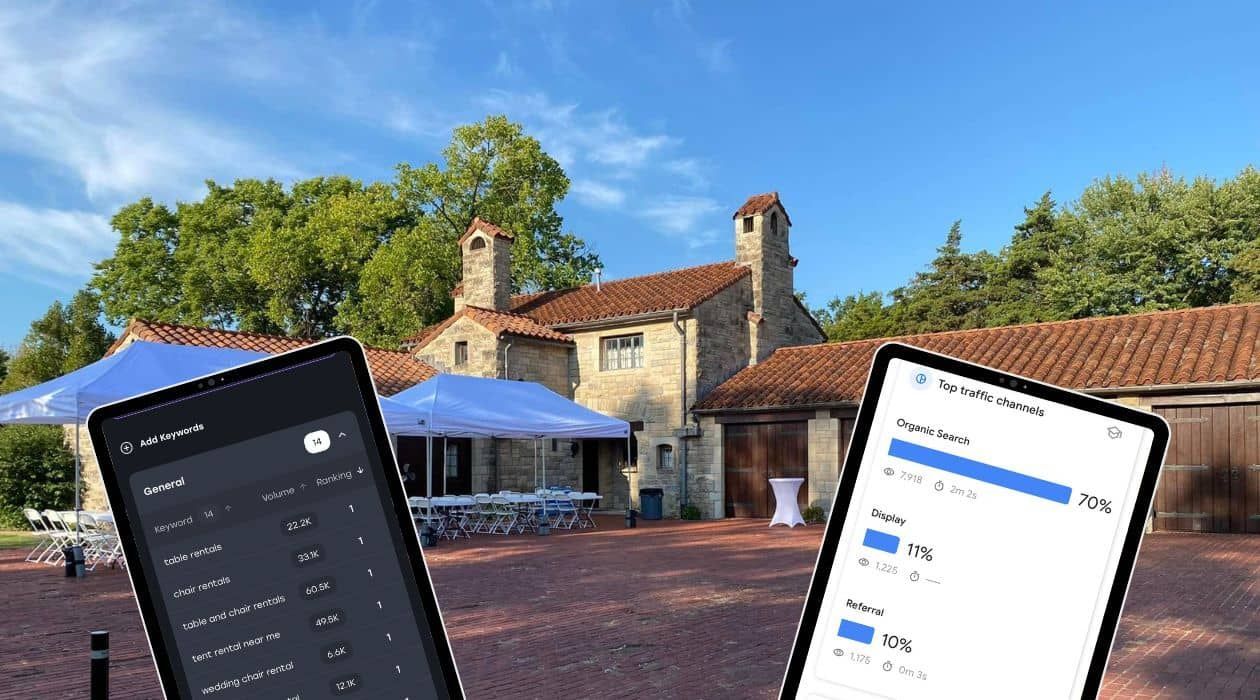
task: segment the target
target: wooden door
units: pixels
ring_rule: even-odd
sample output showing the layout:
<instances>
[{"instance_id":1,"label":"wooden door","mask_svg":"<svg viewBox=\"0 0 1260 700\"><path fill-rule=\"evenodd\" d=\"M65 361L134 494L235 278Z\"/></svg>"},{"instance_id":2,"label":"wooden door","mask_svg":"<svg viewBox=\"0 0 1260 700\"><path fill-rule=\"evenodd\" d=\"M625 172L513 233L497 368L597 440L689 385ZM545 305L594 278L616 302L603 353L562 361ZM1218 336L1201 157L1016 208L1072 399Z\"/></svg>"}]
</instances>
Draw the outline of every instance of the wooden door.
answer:
<instances>
[{"instance_id":1,"label":"wooden door","mask_svg":"<svg viewBox=\"0 0 1260 700\"><path fill-rule=\"evenodd\" d=\"M1230 514L1231 532L1260 533L1260 404L1243 404L1230 407L1230 485L1231 501Z\"/></svg>"},{"instance_id":2,"label":"wooden door","mask_svg":"<svg viewBox=\"0 0 1260 700\"><path fill-rule=\"evenodd\" d=\"M769 518L774 512L774 497L766 479L778 477L793 477L808 478L808 427L805 421L770 423L728 424L723 426L723 451L725 495L725 509L727 517L748 517ZM798 503L803 507L808 504L808 485L806 481L798 493Z\"/></svg>"},{"instance_id":3,"label":"wooden door","mask_svg":"<svg viewBox=\"0 0 1260 700\"><path fill-rule=\"evenodd\" d=\"M1171 425L1171 439L1154 507L1154 529L1161 530L1211 532L1260 532L1260 408L1255 404L1237 404L1224 406L1198 406L1154 409Z\"/></svg>"}]
</instances>

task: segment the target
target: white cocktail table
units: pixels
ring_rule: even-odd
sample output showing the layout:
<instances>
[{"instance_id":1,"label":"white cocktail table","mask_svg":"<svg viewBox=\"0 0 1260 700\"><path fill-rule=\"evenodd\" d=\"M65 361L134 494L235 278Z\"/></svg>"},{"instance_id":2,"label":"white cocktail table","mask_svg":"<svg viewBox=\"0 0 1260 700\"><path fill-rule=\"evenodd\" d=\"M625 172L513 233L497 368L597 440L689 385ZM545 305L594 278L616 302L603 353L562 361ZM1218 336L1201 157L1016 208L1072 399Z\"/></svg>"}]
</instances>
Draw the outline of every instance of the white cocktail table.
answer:
<instances>
[{"instance_id":1,"label":"white cocktail table","mask_svg":"<svg viewBox=\"0 0 1260 700\"><path fill-rule=\"evenodd\" d=\"M804 482L804 478L768 478L776 499L776 509L769 527L782 523L792 527L805 524L797 502L797 495L801 486Z\"/></svg>"}]
</instances>

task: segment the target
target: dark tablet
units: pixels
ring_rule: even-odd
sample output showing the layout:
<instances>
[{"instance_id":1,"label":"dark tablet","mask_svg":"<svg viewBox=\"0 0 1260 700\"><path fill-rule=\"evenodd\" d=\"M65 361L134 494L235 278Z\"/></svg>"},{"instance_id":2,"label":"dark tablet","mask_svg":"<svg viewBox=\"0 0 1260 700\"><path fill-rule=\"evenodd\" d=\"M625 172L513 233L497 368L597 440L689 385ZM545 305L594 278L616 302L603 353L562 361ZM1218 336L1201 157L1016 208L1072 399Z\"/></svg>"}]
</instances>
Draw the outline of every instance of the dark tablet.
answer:
<instances>
[{"instance_id":1,"label":"dark tablet","mask_svg":"<svg viewBox=\"0 0 1260 700\"><path fill-rule=\"evenodd\" d=\"M362 348L351 338L338 338L96 409L87 421L162 687L167 697L234 700L242 698L463 698L458 677Z\"/></svg>"},{"instance_id":2,"label":"dark tablet","mask_svg":"<svg viewBox=\"0 0 1260 700\"><path fill-rule=\"evenodd\" d=\"M782 698L1092 698L1098 693L1168 441L1168 426L1156 415L900 344L887 344L876 352L784 681Z\"/></svg>"}]
</instances>

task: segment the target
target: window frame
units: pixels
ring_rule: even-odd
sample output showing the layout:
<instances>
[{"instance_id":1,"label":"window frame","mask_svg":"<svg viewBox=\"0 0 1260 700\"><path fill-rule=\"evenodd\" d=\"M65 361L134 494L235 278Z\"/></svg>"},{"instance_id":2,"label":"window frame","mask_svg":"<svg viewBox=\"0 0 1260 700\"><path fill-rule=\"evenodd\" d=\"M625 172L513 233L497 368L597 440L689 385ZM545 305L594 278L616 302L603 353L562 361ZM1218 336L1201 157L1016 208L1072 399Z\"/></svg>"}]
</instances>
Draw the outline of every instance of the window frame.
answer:
<instances>
[{"instance_id":1,"label":"window frame","mask_svg":"<svg viewBox=\"0 0 1260 700\"><path fill-rule=\"evenodd\" d=\"M455 341L453 345L453 364L457 367L463 366L468 364L469 355L468 350L468 341Z\"/></svg>"},{"instance_id":2,"label":"window frame","mask_svg":"<svg viewBox=\"0 0 1260 700\"><path fill-rule=\"evenodd\" d=\"M744 216L743 219L743 233L752 233L755 229L754 220L754 216Z\"/></svg>"},{"instance_id":3,"label":"window frame","mask_svg":"<svg viewBox=\"0 0 1260 700\"><path fill-rule=\"evenodd\" d=\"M599 359L600 371L613 371L637 369L642 369L645 363L644 358L645 339L643 332L600 337L600 355Z\"/></svg>"},{"instance_id":4,"label":"window frame","mask_svg":"<svg viewBox=\"0 0 1260 700\"><path fill-rule=\"evenodd\" d=\"M669 443L662 443L657 446L657 467L658 471L674 471L676 463L674 446Z\"/></svg>"}]
</instances>

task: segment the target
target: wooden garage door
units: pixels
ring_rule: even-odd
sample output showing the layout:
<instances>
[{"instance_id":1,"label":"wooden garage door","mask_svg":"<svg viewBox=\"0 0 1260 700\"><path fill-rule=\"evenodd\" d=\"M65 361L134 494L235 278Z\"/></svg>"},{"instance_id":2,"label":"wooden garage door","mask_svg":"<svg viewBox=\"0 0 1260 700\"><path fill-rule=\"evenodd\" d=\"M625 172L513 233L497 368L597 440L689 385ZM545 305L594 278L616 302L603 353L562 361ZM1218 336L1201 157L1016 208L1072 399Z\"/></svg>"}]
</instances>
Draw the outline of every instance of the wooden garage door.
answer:
<instances>
[{"instance_id":1,"label":"wooden garage door","mask_svg":"<svg viewBox=\"0 0 1260 700\"><path fill-rule=\"evenodd\" d=\"M1154 507L1154 528L1160 530L1260 533L1260 404L1237 404L1225 406L1201 406L1154 409L1171 424L1171 441Z\"/></svg>"},{"instance_id":2,"label":"wooden garage door","mask_svg":"<svg viewBox=\"0 0 1260 700\"><path fill-rule=\"evenodd\" d=\"M723 448L725 489L725 508L727 517L748 517L769 518L774 512L774 498L766 479L777 477L799 477L808 479L808 429L806 421L742 424L724 424ZM809 484L806 480L798 494L798 502L803 509L807 504Z\"/></svg>"}]
</instances>

